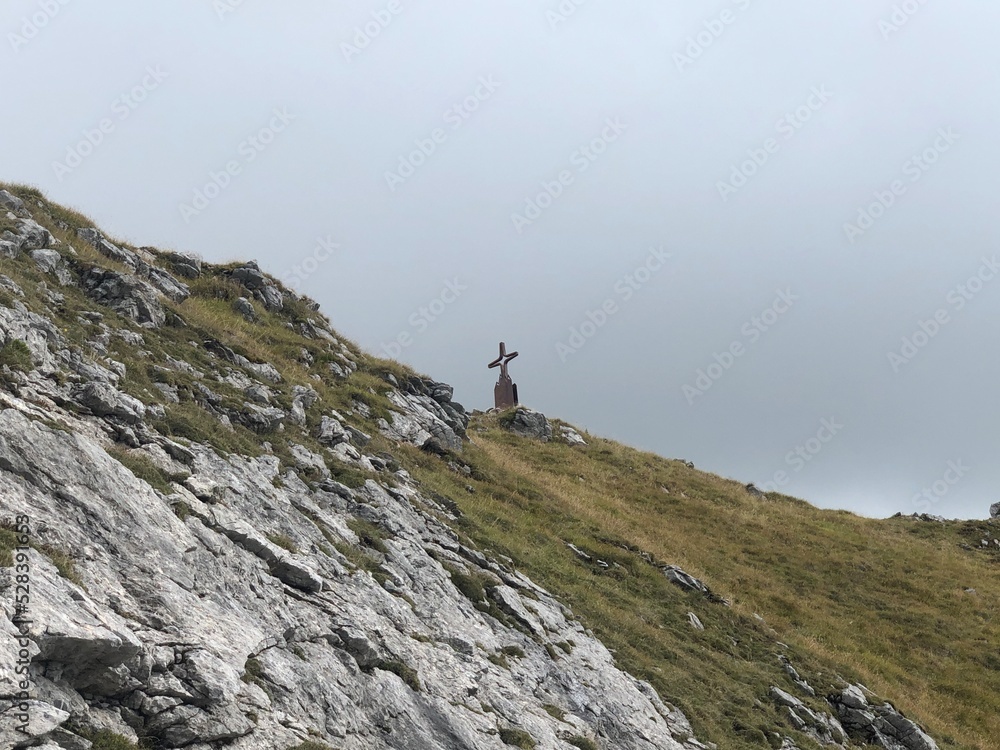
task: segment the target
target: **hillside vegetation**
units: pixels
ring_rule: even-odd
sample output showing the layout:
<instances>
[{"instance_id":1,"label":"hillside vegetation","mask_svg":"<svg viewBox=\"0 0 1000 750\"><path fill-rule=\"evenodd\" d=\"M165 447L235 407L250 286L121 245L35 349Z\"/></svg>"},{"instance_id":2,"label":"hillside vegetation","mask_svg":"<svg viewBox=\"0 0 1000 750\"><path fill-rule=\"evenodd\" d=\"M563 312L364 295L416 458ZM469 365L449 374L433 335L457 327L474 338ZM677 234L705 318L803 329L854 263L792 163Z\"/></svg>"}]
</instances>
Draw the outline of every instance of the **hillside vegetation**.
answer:
<instances>
[{"instance_id":1,"label":"hillside vegetation","mask_svg":"<svg viewBox=\"0 0 1000 750\"><path fill-rule=\"evenodd\" d=\"M146 403L163 407L156 426L165 435L212 444L219 451L259 456L265 440L286 467L310 478L289 453L289 439L322 453L315 440L316 414L310 412L304 430L255 431L239 424L223 429L204 404L193 376L161 365L170 358L207 371L213 366L200 342L218 342L252 362L272 364L283 379L273 387L277 404L290 409L297 385L310 385L325 406L350 411L372 440L366 450L398 463L453 510L447 523L480 548L510 557L518 569L559 597L614 652L620 667L651 683L662 698L684 710L700 740L717 743L721 750L773 747L776 729L804 750L821 746L790 724L786 712L768 695L772 686L795 691L782 656L818 693L802 701L818 709L847 682L861 682L925 728L944 749L996 750L1000 729L1000 553L998 521L948 522L909 517L875 520L818 508L782 495L753 496L738 482L588 434L584 446L519 437L506 431L495 413L474 414L462 452L439 455L381 435L377 420L389 414L388 389L415 373L400 364L367 355L345 339L305 336L302 330L327 325L308 300L294 298L278 312L259 307L255 323L237 311L236 302L246 292L227 275L237 264L205 265L183 302L165 301L167 324L147 330L97 304L75 285L59 287L57 301L46 295L53 282L30 258L0 259L0 271L24 290L26 307L53 320L67 339L83 346L92 334L85 313L99 310L111 327L142 332L142 348L121 337L108 341L108 355L128 368L119 388ZM77 230L94 226L85 216L52 204L33 188L0 184L30 205L34 216L60 241L59 252L69 264L117 269L116 262L78 239ZM674 564L712 588L714 599L673 585L662 571ZM241 409L245 396L238 388L213 383L218 408ZM330 373L340 344L350 350L358 365L343 378ZM17 368L31 367L20 348L6 353L4 377L17 381ZM171 479L152 466L128 466L153 486L169 487ZM334 478L353 488L368 478L361 470L333 465ZM11 305L14 298L0 287L0 305ZM165 397L163 385L177 390L177 402ZM695 615L705 630L694 628L689 614Z\"/></svg>"}]
</instances>

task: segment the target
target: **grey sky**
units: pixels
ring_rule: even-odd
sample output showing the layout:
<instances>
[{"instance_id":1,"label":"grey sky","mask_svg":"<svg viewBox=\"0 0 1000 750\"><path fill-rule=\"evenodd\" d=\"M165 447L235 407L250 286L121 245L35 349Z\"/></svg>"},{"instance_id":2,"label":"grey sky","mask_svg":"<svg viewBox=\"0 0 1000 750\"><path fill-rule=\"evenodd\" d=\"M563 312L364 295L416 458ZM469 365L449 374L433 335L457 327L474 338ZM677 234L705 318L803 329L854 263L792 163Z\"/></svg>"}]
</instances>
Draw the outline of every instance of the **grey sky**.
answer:
<instances>
[{"instance_id":1,"label":"grey sky","mask_svg":"<svg viewBox=\"0 0 1000 750\"><path fill-rule=\"evenodd\" d=\"M318 300L340 331L374 353L403 336L398 358L456 387L456 396L470 408L491 406L493 373L485 368L501 338L522 355L511 367L525 403L590 430L745 481L768 482L814 503L874 515L926 511L951 517L984 517L998 493L999 276L961 288L973 276L995 274L1000 53L995 42L1000 6L991 0L950 3L848 0L820 5L793 0L743 0L686 3L386 1L348 3L186 0L168 3L7 0L0 12L4 112L0 178L33 183L128 241L198 252L211 261L250 257ZM923 346L905 363L902 339L915 336ZM106 120L99 146L77 145ZM879 215L849 233L861 210Z\"/></svg>"}]
</instances>

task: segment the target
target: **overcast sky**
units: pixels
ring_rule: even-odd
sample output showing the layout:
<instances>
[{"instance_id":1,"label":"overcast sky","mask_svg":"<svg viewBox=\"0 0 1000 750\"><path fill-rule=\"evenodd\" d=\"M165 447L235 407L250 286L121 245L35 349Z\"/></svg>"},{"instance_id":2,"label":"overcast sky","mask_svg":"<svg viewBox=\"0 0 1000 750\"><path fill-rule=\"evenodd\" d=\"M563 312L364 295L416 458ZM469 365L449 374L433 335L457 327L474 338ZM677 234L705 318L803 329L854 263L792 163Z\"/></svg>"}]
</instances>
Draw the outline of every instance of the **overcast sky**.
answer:
<instances>
[{"instance_id":1,"label":"overcast sky","mask_svg":"<svg viewBox=\"0 0 1000 750\"><path fill-rule=\"evenodd\" d=\"M950 517L985 517L1000 493L1000 398L998 227L1000 7L994 0L943 3L891 0L654 2L647 0L368 1L184 0L150 4L129 0L6 0L2 6L0 179L33 183L126 241L199 253L210 261L256 258L265 269L321 302L336 328L369 351L389 354L454 387L468 408L489 408L496 371L485 369L502 339L521 356L510 366L524 403L590 431L819 504L875 516L925 511Z\"/></svg>"}]
</instances>

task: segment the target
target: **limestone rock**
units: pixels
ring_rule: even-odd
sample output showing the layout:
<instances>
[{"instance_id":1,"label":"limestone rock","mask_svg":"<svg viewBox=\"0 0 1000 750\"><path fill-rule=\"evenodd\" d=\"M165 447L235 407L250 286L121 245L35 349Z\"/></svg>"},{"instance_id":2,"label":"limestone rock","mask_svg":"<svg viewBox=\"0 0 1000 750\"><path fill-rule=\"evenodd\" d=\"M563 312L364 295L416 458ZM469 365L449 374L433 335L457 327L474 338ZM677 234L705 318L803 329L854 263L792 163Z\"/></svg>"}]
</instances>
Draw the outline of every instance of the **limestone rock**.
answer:
<instances>
[{"instance_id":1,"label":"limestone rock","mask_svg":"<svg viewBox=\"0 0 1000 750\"><path fill-rule=\"evenodd\" d=\"M17 213L24 210L24 204L22 200L5 190L0 190L0 208L2 208Z\"/></svg>"},{"instance_id":2,"label":"limestone rock","mask_svg":"<svg viewBox=\"0 0 1000 750\"><path fill-rule=\"evenodd\" d=\"M257 320L257 313L251 301L245 297L239 297L234 303L234 309L249 321L253 322Z\"/></svg>"},{"instance_id":3,"label":"limestone rock","mask_svg":"<svg viewBox=\"0 0 1000 750\"><path fill-rule=\"evenodd\" d=\"M325 445L333 446L339 443L346 442L350 439L349 434L340 421L330 416L322 416L316 435L317 439Z\"/></svg>"},{"instance_id":4,"label":"limestone rock","mask_svg":"<svg viewBox=\"0 0 1000 750\"><path fill-rule=\"evenodd\" d=\"M258 265L254 262L249 262L231 271L231 277L247 289L271 311L276 312L283 309L283 296L281 292L260 270Z\"/></svg>"},{"instance_id":5,"label":"limestone rock","mask_svg":"<svg viewBox=\"0 0 1000 750\"><path fill-rule=\"evenodd\" d=\"M101 382L91 382L84 385L77 391L76 396L79 403L87 408L97 416L104 417L108 416L117 418L129 423L136 423L141 421L145 414L145 407L140 401L117 390L108 384Z\"/></svg>"},{"instance_id":6,"label":"limestone rock","mask_svg":"<svg viewBox=\"0 0 1000 750\"><path fill-rule=\"evenodd\" d=\"M378 422L381 432L392 439L413 444L419 447L429 447L430 443L444 451L460 452L462 448L462 439L448 423L442 418L443 412L439 404L428 396L405 393L392 389L387 395L388 400L399 409L391 412L392 424L381 418Z\"/></svg>"},{"instance_id":7,"label":"limestone rock","mask_svg":"<svg viewBox=\"0 0 1000 750\"><path fill-rule=\"evenodd\" d=\"M559 427L560 435L565 442L575 446L587 446L586 442L576 429L568 425L560 425Z\"/></svg>"},{"instance_id":8,"label":"limestone rock","mask_svg":"<svg viewBox=\"0 0 1000 750\"><path fill-rule=\"evenodd\" d=\"M22 253L29 253L35 250L51 247L55 242L50 232L32 219L15 217L14 221L16 232L6 231L0 238L6 242L6 248L4 254L12 258L16 258Z\"/></svg>"},{"instance_id":9,"label":"limestone rock","mask_svg":"<svg viewBox=\"0 0 1000 750\"><path fill-rule=\"evenodd\" d=\"M991 518L1000 518L1000 502L998 502L993 504L990 508L990 514Z\"/></svg>"},{"instance_id":10,"label":"limestone rock","mask_svg":"<svg viewBox=\"0 0 1000 750\"><path fill-rule=\"evenodd\" d=\"M60 284L64 286L69 285L73 283L73 276L69 270L65 261L57 251L49 249L36 249L30 255L40 270L55 277Z\"/></svg>"},{"instance_id":11,"label":"limestone rock","mask_svg":"<svg viewBox=\"0 0 1000 750\"><path fill-rule=\"evenodd\" d=\"M191 254L175 252L163 252L159 256L166 261L174 273L185 278L192 279L200 277L202 270L202 261L198 256Z\"/></svg>"},{"instance_id":12,"label":"limestone rock","mask_svg":"<svg viewBox=\"0 0 1000 750\"><path fill-rule=\"evenodd\" d=\"M538 439L545 443L552 438L552 428L544 414L522 406L514 407L512 414L501 416L501 424L510 431L523 437Z\"/></svg>"},{"instance_id":13,"label":"limestone rock","mask_svg":"<svg viewBox=\"0 0 1000 750\"><path fill-rule=\"evenodd\" d=\"M139 257L131 251L120 247L111 242L96 228L84 228L77 231L77 236L92 246L105 257L127 266L133 273L138 269Z\"/></svg>"},{"instance_id":14,"label":"limestone rock","mask_svg":"<svg viewBox=\"0 0 1000 750\"><path fill-rule=\"evenodd\" d=\"M844 728L849 736L858 743L865 743L888 750L939 750L937 743L914 722L901 714L890 704L875 705L869 702L862 687L851 684L838 695L833 696L831 701L837 709Z\"/></svg>"},{"instance_id":15,"label":"limestone rock","mask_svg":"<svg viewBox=\"0 0 1000 750\"><path fill-rule=\"evenodd\" d=\"M83 285L89 296L100 304L110 307L123 316L133 320L143 327L156 328L164 324L166 316L156 290L151 284L136 277L119 273L111 270L94 267L86 272L82 280Z\"/></svg>"},{"instance_id":16,"label":"limestone rock","mask_svg":"<svg viewBox=\"0 0 1000 750\"><path fill-rule=\"evenodd\" d=\"M702 750L682 713L662 702L650 687L617 669L611 654L544 590L478 551L460 545L429 509L437 506L405 472L397 472L385 486L371 480L356 490L326 479L313 490L290 473L275 487L280 465L277 457L220 456L202 444L184 447L189 486L211 505L177 484L174 498L162 498L83 433L52 430L9 408L0 411L0 466L5 514L30 514L40 542L71 551L86 592L65 580L38 553L36 571L45 577L36 615L39 677L48 692L73 709L74 723L108 729L127 737L148 736L164 748L228 745L239 750L285 750L312 736L326 745L371 750L407 747L498 748L497 722L520 727L542 747L562 747L568 725L553 718L542 704L560 705L573 720L573 731L622 750ZM487 594L507 624L477 609L442 566L440 560L496 582ZM358 515L383 531L382 551L362 547L378 577L339 555L339 545L362 543L351 528ZM75 741L67 734L55 734L70 713L39 702L33 745ZM513 644L524 650L515 673L486 658ZM569 641L576 645L554 661L544 646ZM0 626L0 656L10 652L12 632ZM0 608L10 610L12 589L0 587ZM191 510L183 521L171 507L182 499ZM0 718L0 746L8 747L7 722ZM11 705L0 697L0 717Z\"/></svg>"}]
</instances>

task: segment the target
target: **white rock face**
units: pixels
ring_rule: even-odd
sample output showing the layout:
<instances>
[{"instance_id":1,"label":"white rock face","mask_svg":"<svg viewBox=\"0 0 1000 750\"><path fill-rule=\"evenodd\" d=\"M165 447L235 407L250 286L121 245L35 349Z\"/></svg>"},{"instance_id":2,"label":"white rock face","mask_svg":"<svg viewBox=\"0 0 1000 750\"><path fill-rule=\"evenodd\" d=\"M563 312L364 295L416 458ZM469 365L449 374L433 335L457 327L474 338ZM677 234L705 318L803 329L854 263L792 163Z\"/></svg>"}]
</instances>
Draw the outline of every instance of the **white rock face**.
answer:
<instances>
[{"instance_id":1,"label":"white rock face","mask_svg":"<svg viewBox=\"0 0 1000 750\"><path fill-rule=\"evenodd\" d=\"M163 746L209 750L219 743L237 750L285 750L311 737L342 749L506 748L497 731L510 727L528 732L542 749L570 750L571 736L594 737L600 746L626 750L690 750L701 748L682 713L662 702L650 687L616 668L607 649L587 633L557 601L520 574L464 546L425 510L434 507L404 471L353 490L328 481L331 492L311 489L289 472L276 488L279 466L274 456L222 458L204 446L171 447L192 475L169 498L150 488L108 455L92 435L54 430L27 417L29 405L0 411L0 504L3 516L29 515L34 542L71 551L84 589L59 576L44 554L31 552L32 717L28 736L16 732L16 684L7 666L17 651L12 578L0 570L0 659L0 747L29 743L67 747L75 741L61 726L107 727L127 737L155 737ZM447 567L496 582L486 588L507 625L482 612L454 586ZM383 552L367 547L367 573L336 550L361 541L353 530L360 518L381 530ZM504 667L489 661L508 645L524 652ZM574 643L554 662L545 644ZM558 722L542 706L559 706L567 716ZM173 510L182 500L188 511L183 520Z\"/></svg>"}]
</instances>

